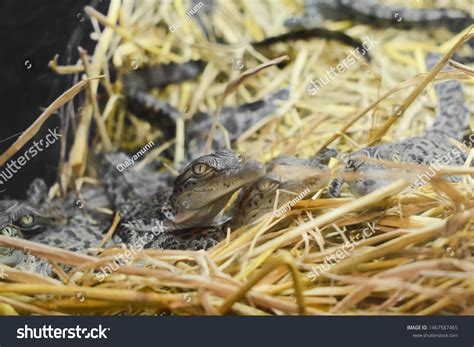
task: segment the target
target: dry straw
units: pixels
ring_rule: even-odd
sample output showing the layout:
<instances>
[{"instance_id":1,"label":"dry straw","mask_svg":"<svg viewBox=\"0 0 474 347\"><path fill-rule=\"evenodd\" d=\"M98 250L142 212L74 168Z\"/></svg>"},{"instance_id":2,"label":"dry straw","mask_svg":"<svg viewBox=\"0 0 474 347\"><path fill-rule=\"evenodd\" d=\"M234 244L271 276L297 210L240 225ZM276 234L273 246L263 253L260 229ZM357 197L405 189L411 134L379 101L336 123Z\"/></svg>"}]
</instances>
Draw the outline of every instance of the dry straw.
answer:
<instances>
[{"instance_id":1,"label":"dry straw","mask_svg":"<svg viewBox=\"0 0 474 347\"><path fill-rule=\"evenodd\" d=\"M131 264L123 266L100 282L94 272L125 250L120 248L102 249L103 242L97 245L99 256L83 255L58 248L0 236L0 245L24 249L55 264L67 265L65 271L55 265L60 279L47 278L0 265L6 276L0 284L0 314L58 315L63 314L138 315L161 314L189 315L222 314L260 315L313 314L387 315L398 314L474 314L474 246L472 169L466 168L443 168L464 175L463 182L452 184L434 178L431 184L416 190L406 190L413 180L413 174L405 175L383 189L361 198L354 198L345 189L341 198L304 200L278 220L270 213L255 223L231 231L226 239L209 251L143 250ZM428 50L443 53L442 63L448 62L455 50L463 54L470 50L460 45L471 35L468 29L456 36L441 28L432 33L416 30L377 29L363 25L349 26L349 22L327 22L327 27L360 38L372 35L379 43L371 52L371 67L361 60L312 96L306 90L308 83L345 58L351 48L325 39L297 40L265 48L253 47L249 44L285 32L284 20L301 10L301 5L283 1L253 2L222 1L214 14L210 43L194 20L187 21L172 33L167 28L186 15L186 1L145 1L133 2L112 0L106 15L86 7L96 33L97 45L90 57L81 50L82 63L60 67L55 58L50 66L59 73L80 73L88 76L56 100L1 158L3 164L30 139L52 112L62 106L87 85L85 102L68 161L61 165L61 188L66 191L95 170L87 166L89 151L98 152L113 147L134 150L156 137L160 132L127 112L122 99L120 76L138 64L178 63L200 58L209 62L203 73L197 80L153 91L156 95L189 113L185 121L197 110L213 112L221 107L223 97L227 106L251 102L276 90L291 86L291 96L271 117L248 130L237 142L238 149L259 160L267 161L279 154L294 154L307 159L329 144L344 152L350 152L376 142L389 142L421 134L433 121L436 101L429 85L436 79L455 78L464 82L468 106L474 110L472 69L451 60L455 72L440 72L441 62L428 74L423 63ZM177 126L177 137L154 151L148 160L161 158L172 171L173 162L161 157L162 150L176 145L177 163L183 156L183 122ZM324 264L326 257L340 253L351 236L359 240L350 252L315 279L310 272ZM285 55L291 58L284 64L247 75L233 69L234 57L241 57L251 72L275 63L271 60ZM88 146L92 119L97 124L98 136L92 149ZM118 82L111 82L109 75L111 68L120 72ZM112 235L119 220L117 214L104 242ZM452 1L449 5L468 10L466 3ZM373 231L369 238L359 238L367 227ZM404 112L394 116L394 105L398 105ZM417 166L409 168L412 173L424 169ZM226 43L216 43L215 36L221 37ZM100 75L107 75L99 80L90 80ZM279 223L284 218L290 223Z\"/></svg>"}]
</instances>

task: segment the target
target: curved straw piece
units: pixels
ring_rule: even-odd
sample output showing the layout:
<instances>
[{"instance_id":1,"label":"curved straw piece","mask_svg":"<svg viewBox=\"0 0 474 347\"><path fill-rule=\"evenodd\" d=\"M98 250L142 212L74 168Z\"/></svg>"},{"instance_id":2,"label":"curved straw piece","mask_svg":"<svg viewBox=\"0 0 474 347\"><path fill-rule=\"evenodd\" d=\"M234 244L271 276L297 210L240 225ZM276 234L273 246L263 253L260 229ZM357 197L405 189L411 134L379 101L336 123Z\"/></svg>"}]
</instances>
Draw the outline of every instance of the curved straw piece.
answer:
<instances>
[{"instance_id":1,"label":"curved straw piece","mask_svg":"<svg viewBox=\"0 0 474 347\"><path fill-rule=\"evenodd\" d=\"M299 272L294 263L293 259L286 252L276 258L270 263L268 264L258 272L243 286L229 298L225 302L221 307L220 312L223 315L227 314L234 304L244 297L247 293L253 287L264 277L282 265L287 266L291 273L293 280L295 294L298 306L298 311L300 315L306 315L306 310L303 297L301 283L299 277Z\"/></svg>"}]
</instances>

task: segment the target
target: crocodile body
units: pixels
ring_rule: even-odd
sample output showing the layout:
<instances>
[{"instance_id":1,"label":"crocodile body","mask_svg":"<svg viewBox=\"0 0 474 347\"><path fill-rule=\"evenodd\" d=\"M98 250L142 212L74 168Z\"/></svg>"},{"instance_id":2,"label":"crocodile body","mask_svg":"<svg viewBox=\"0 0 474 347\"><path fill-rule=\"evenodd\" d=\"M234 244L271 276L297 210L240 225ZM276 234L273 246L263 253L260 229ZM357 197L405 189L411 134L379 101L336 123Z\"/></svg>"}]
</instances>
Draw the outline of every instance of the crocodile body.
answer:
<instances>
[{"instance_id":1,"label":"crocodile body","mask_svg":"<svg viewBox=\"0 0 474 347\"><path fill-rule=\"evenodd\" d=\"M322 27L324 19L341 20L345 20L349 19L356 22L382 27L388 27L400 29L406 29L421 28L419 29L444 27L456 34L474 23L474 19L469 14L459 10L443 8L416 8L393 5L384 5L376 0L305 0L303 15L301 18L291 19L291 26L302 26L307 28ZM465 63L469 63L474 60L474 56L470 55L464 56L459 56L455 53L456 59ZM474 40L466 42L474 49Z\"/></svg>"},{"instance_id":2,"label":"crocodile body","mask_svg":"<svg viewBox=\"0 0 474 347\"><path fill-rule=\"evenodd\" d=\"M226 130L231 145L247 130L253 125L275 113L278 109L280 103L289 99L290 93L288 89L281 89L257 101L235 107L224 107L221 111L219 117L220 126ZM186 138L189 139L187 143L187 161L191 160L202 151L205 146L207 140L207 136L212 126L212 115L202 112L197 112L186 127ZM226 148L226 140L223 132L218 128L213 139L212 148L215 150Z\"/></svg>"},{"instance_id":3,"label":"crocodile body","mask_svg":"<svg viewBox=\"0 0 474 347\"><path fill-rule=\"evenodd\" d=\"M394 26L398 28L429 27L438 27L443 26L453 31L458 32L473 23L473 20L468 13L456 9L434 8L414 8L391 5L385 5L381 4L376 0L361 0L357 1L349 0L304 0L304 15L301 21L307 26L319 24L326 18L339 20L344 19L349 19L366 24L382 26Z\"/></svg>"},{"instance_id":4,"label":"crocodile body","mask_svg":"<svg viewBox=\"0 0 474 347\"><path fill-rule=\"evenodd\" d=\"M182 113L170 104L159 99L150 93L150 88L161 88L169 84L194 78L200 74L202 66L202 62L189 62L179 65L175 64L163 66L156 66L130 73L125 80L125 88L130 109L136 116L149 122L164 134L164 140L167 141L173 138L176 130L176 122L180 119L185 120L185 156L184 161L188 162L202 155L207 140L207 136L212 126L214 112L197 112L189 119ZM224 128L231 144L243 133L253 125L276 112L280 102L289 100L289 89L281 89L262 99L254 102L233 107L225 107L221 110L219 118L220 127L216 133L212 145L212 150L218 150L226 147L226 139L220 128ZM170 71L170 76L164 78L166 71Z\"/></svg>"},{"instance_id":5,"label":"crocodile body","mask_svg":"<svg viewBox=\"0 0 474 347\"><path fill-rule=\"evenodd\" d=\"M415 137L391 144L368 147L351 153L345 162L344 173L361 174L359 178L348 180L350 191L357 196L365 195L386 185L393 181L393 178L383 177L383 173L388 169L383 163L364 160L366 158L424 165L428 166L437 163L443 165L462 166L468 155L451 142L450 139L461 141L465 130L468 125L470 113L464 102L463 85L458 81L452 80L436 84L435 90L438 97L439 107L438 113L434 123L423 136ZM343 182L342 178L337 178L332 182L330 192L331 196L338 196ZM430 55L426 65L431 69L439 59L440 55ZM445 179L452 181L459 181L460 177L456 176L450 176ZM366 177L371 175L374 177Z\"/></svg>"},{"instance_id":6,"label":"crocodile body","mask_svg":"<svg viewBox=\"0 0 474 347\"><path fill-rule=\"evenodd\" d=\"M251 183L264 174L264 166L256 161L246 160L231 151L219 151L192 161L176 179L173 188L164 187L159 174L150 169L119 172L115 165L127 157L122 153L105 154L101 164L101 172L104 178L104 187L86 191L81 195L87 205L97 208L97 204L108 204L112 200L112 205L122 213L122 219L116 236L107 244L124 241L130 246L141 244L141 248L174 249L206 249L213 246L224 238L223 224L227 221L220 218L220 213L234 192L245 185ZM0 202L0 230L3 235L21 238L77 252L86 253L89 249L98 247L111 222L105 219L95 220L85 213L79 213L76 196L67 197L60 203L46 201L47 190L43 181L35 181L30 189L32 193L26 201L16 201L4 200ZM31 255L28 251L0 247L0 263L49 276L51 275L51 268L48 262Z\"/></svg>"}]
</instances>

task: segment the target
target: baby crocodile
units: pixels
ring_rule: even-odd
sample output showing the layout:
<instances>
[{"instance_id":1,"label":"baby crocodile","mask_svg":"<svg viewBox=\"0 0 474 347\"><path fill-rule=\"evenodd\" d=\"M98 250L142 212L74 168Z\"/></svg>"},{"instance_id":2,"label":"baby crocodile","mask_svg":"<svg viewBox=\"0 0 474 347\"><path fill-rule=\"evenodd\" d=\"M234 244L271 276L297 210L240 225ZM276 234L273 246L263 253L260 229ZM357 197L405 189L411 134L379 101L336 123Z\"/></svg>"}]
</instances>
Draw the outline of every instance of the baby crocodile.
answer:
<instances>
[{"instance_id":1,"label":"baby crocodile","mask_svg":"<svg viewBox=\"0 0 474 347\"><path fill-rule=\"evenodd\" d=\"M258 122L275 113L278 109L279 103L289 99L290 92L289 89L281 89L264 97L260 100L235 107L224 107L221 111L219 117L219 124L226 130L229 141L232 144L247 130ZM201 112L197 112L186 127L186 138L189 139L187 147L190 154L199 153L204 148L212 122L212 118L209 114ZM222 131L218 129L215 134L212 146L213 150L225 148L226 144L225 137ZM190 155L187 160L191 160Z\"/></svg>"},{"instance_id":2,"label":"baby crocodile","mask_svg":"<svg viewBox=\"0 0 474 347\"><path fill-rule=\"evenodd\" d=\"M161 89L171 84L192 80L198 77L204 69L205 63L200 60L193 60L180 64L174 63L153 65L143 67L135 71L131 71L123 76L124 93L127 97L127 105L131 112L139 117L155 123L159 123L159 129L165 134L173 134L176 128L175 124L177 120L182 117L181 112L166 102L162 101L150 93L151 88Z\"/></svg>"},{"instance_id":3,"label":"baby crocodile","mask_svg":"<svg viewBox=\"0 0 474 347\"><path fill-rule=\"evenodd\" d=\"M148 91L153 88L161 88L169 84L183 81L195 78L201 73L204 66L203 61L191 61L181 64L166 64L147 67L130 73L124 76L124 84L129 108L136 116L149 122L163 133L165 141L173 138L176 130L176 122L180 119L186 119L185 126L185 162L189 162L201 155L205 146L208 134L213 122L213 112L197 112L188 119L185 115L168 103L160 100ZM225 107L221 110L219 118L220 127L215 135L212 147L215 151L226 147L226 139L222 132L221 127L226 130L229 142L233 143L241 135L254 124L274 113L278 108L278 102L288 100L289 96L289 89L281 89L257 101L235 107Z\"/></svg>"},{"instance_id":4,"label":"baby crocodile","mask_svg":"<svg viewBox=\"0 0 474 347\"><path fill-rule=\"evenodd\" d=\"M156 187L147 190L139 188L140 182L149 181L152 174L158 179L158 174L144 170L123 175L115 169L114 163L123 161L123 154L110 154L105 157L106 161L110 163L103 174L112 200L122 214L122 224L118 231L120 237L129 244L144 243L146 247L166 249L196 249L207 248L222 239L223 233L220 227L221 222L219 216L233 193L245 185L251 183L261 177L265 171L263 164L253 160L245 160L239 155L229 150L222 150L211 154L199 157L188 164L176 179L172 189L160 189Z\"/></svg>"},{"instance_id":5,"label":"baby crocodile","mask_svg":"<svg viewBox=\"0 0 474 347\"><path fill-rule=\"evenodd\" d=\"M48 245L54 246L73 251L86 252L88 248L98 246L109 223L98 215L93 218L93 212L87 213L86 207L82 205L82 212L77 202L87 204L90 208L107 206L108 202L105 192L99 188L87 189L83 192L81 197L85 202L72 195L61 201L55 200L47 203L47 187L43 180L35 179L29 188L26 200L0 200L0 235L21 238ZM48 262L31 255L27 249L19 250L6 247L0 247L0 263L49 276L51 272L51 268Z\"/></svg>"},{"instance_id":6,"label":"baby crocodile","mask_svg":"<svg viewBox=\"0 0 474 347\"><path fill-rule=\"evenodd\" d=\"M273 210L277 217L285 212L293 206L292 201L307 198L313 193L325 187L329 183L330 172L327 164L330 158L336 156L336 151L331 149L325 149L317 156L311 159L304 160L289 156L280 156L271 161L267 166L267 174L253 184L243 189L239 197L236 210L238 225L246 225L256 220L263 215Z\"/></svg>"},{"instance_id":7,"label":"baby crocodile","mask_svg":"<svg viewBox=\"0 0 474 347\"><path fill-rule=\"evenodd\" d=\"M219 118L220 127L215 134L212 145L213 150L221 149L226 147L226 140L221 128L225 128L230 144L234 143L238 138L241 135L253 125L276 112L281 101L289 100L289 89L282 89L254 102L234 107L225 107L221 110ZM156 98L150 94L145 92L140 92L132 98L137 102L141 102L141 109L135 115L147 121L162 132L167 140L174 138L176 127L176 121L179 119L185 119L184 115L172 106ZM197 111L185 124L185 162L189 162L202 154L207 140L207 136L212 126L213 118L211 113Z\"/></svg>"},{"instance_id":8,"label":"baby crocodile","mask_svg":"<svg viewBox=\"0 0 474 347\"><path fill-rule=\"evenodd\" d=\"M393 181L389 178L380 177L386 169L385 164L359 159L364 157L389 161L395 161L403 163L411 163L423 165L429 165L435 163L457 166L463 165L468 156L451 143L450 138L460 141L468 124L470 113L464 102L463 85L454 79L436 85L435 90L439 100L439 110L434 123L423 136L410 138L396 143L364 148L350 154L345 163L344 173L360 173L363 177L349 181L350 191L357 196L365 195L382 187ZM343 182L342 178L337 178L331 183L330 195L338 196ZM441 57L438 55L428 55L427 65L430 70ZM451 181L457 181L461 178L456 176L446 178ZM374 174L373 178L368 178L368 174Z\"/></svg>"},{"instance_id":9,"label":"baby crocodile","mask_svg":"<svg viewBox=\"0 0 474 347\"><path fill-rule=\"evenodd\" d=\"M264 165L252 160L246 160L230 151L220 151L198 158L189 164L178 177L172 189L164 189L160 182L158 174L147 168L139 172L127 171L120 173L115 167L118 162L122 162L126 156L121 153L107 154L101 165L107 193L100 188L87 190L81 193L85 205L94 208L108 206L110 200L106 198L109 194L114 203L123 212L123 220L118 232L124 241L135 246L140 242L142 247L166 249L205 249L214 245L224 237L218 216L234 192L243 186L264 175ZM110 223L105 218L94 220L84 213L78 213L77 198L72 196L61 201L46 202L47 188L43 181L36 179L29 190L28 200L20 201L6 200L0 201L0 233L5 236L23 238L73 251L85 252L90 248L99 246ZM49 276L52 272L49 263L32 255L26 250L18 250L0 246L0 263ZM114 242L122 241L115 237Z\"/></svg>"}]
</instances>

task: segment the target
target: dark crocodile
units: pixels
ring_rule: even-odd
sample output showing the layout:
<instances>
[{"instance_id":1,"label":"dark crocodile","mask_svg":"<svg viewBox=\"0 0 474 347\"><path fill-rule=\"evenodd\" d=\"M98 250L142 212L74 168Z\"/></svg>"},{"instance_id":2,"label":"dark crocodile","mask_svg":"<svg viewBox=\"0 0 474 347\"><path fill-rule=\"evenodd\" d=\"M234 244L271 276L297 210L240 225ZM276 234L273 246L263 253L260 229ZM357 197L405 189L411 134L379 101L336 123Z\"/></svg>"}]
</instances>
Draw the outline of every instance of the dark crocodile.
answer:
<instances>
[{"instance_id":1,"label":"dark crocodile","mask_svg":"<svg viewBox=\"0 0 474 347\"><path fill-rule=\"evenodd\" d=\"M310 198L312 194L321 189L326 187L330 179L330 171L327 164L330 158L337 156L337 151L330 149L325 149L312 159L304 160L289 156L281 156L274 159L267 164L267 172L265 176L258 180L253 184L243 189L239 196L235 213L236 225L245 225L254 221L265 214L273 210L277 217L283 214L292 207L295 200L300 200Z\"/></svg>"},{"instance_id":2,"label":"dark crocodile","mask_svg":"<svg viewBox=\"0 0 474 347\"><path fill-rule=\"evenodd\" d=\"M385 5L376 0L305 0L303 15L301 18L292 18L291 22L291 26L302 26L309 28L320 27L325 19L341 20L345 20L349 19L359 23L367 24L379 27L387 27L401 29L420 29L444 27L456 34L474 23L474 19L467 13L456 9L442 8L421 8L405 7L397 5ZM474 61L474 55L464 56L459 56L455 54L457 60L467 63ZM474 41L471 40L467 42L474 50Z\"/></svg>"},{"instance_id":3,"label":"dark crocodile","mask_svg":"<svg viewBox=\"0 0 474 347\"><path fill-rule=\"evenodd\" d=\"M122 222L117 234L128 244L144 243L146 248L175 249L205 249L221 240L224 236L221 225L227 220L221 218L221 212L231 197L233 193L245 185L250 184L264 174L264 165L254 160L247 160L229 150L222 150L195 159L184 168L176 179L172 188L164 188L152 183L147 184L153 176L159 182L159 175L149 170L131 171L124 175L115 169L116 163L124 160L124 154L110 154L105 156L102 175L116 209L122 212Z\"/></svg>"},{"instance_id":4,"label":"dark crocodile","mask_svg":"<svg viewBox=\"0 0 474 347\"><path fill-rule=\"evenodd\" d=\"M289 99L290 91L287 89L281 89L257 101L235 107L224 107L221 111L219 117L220 126L226 130L231 145L247 130L253 125L275 113L278 109L280 103ZM201 153L206 143L208 134L212 124L212 115L202 112L197 112L186 127L187 149L187 160L189 160L198 153ZM213 139L212 148L215 150L226 148L226 143L224 133L218 128Z\"/></svg>"},{"instance_id":5,"label":"dark crocodile","mask_svg":"<svg viewBox=\"0 0 474 347\"><path fill-rule=\"evenodd\" d=\"M359 196L372 192L392 182L394 178L382 177L387 168L383 163L364 160L366 158L404 163L409 163L429 166L437 163L443 165L462 166L467 158L467 154L452 143L450 139L461 141L469 122L470 112L464 102L464 95L462 83L455 80L451 80L434 85L439 102L439 110L434 123L422 136L410 138L395 143L369 147L353 152L346 158L343 173L361 174L360 178L349 180L349 188L354 195ZM332 196L339 196L343 180L340 176L332 182L330 191ZM436 54L428 56L427 65L430 70L439 60L440 56ZM460 181L460 176L448 176L447 181ZM374 177L366 177L372 175Z\"/></svg>"},{"instance_id":6,"label":"dark crocodile","mask_svg":"<svg viewBox=\"0 0 474 347\"><path fill-rule=\"evenodd\" d=\"M366 60L370 62L370 57L367 51L361 41L348 35L341 31L330 30L322 27L310 28L301 27L296 26L294 29L287 33L269 37L257 42L253 42L252 46L256 48L261 48L269 46L276 43L300 40L307 40L315 38L337 41L341 43L355 48ZM289 21L289 22L293 21L293 17Z\"/></svg>"},{"instance_id":7,"label":"dark crocodile","mask_svg":"<svg viewBox=\"0 0 474 347\"><path fill-rule=\"evenodd\" d=\"M110 225L110 218L93 218L94 209L101 207L110 207L109 197L113 204L122 214L122 220L114 237L107 245L119 242L126 242L130 248L141 244L141 248L176 249L207 249L224 238L223 225L227 220L221 217L221 212L233 193L245 185L253 182L264 174L264 165L252 160L246 160L231 151L219 151L192 161L176 179L173 188L166 188L160 180L160 175L151 169L120 172L116 169L117 163L122 162L127 156L122 153L112 153L104 155L100 165L105 188L95 187L81 193L81 200L74 194L61 200L47 201L47 188L43 181L37 179L29 189L28 197L25 201L7 200L0 201L0 231L2 235L21 238L73 251L85 253L91 248L98 247ZM18 250L0 246L0 263L51 276L51 268L48 262L32 255L26 250ZM89 206L89 211L79 212Z\"/></svg>"},{"instance_id":8,"label":"dark crocodile","mask_svg":"<svg viewBox=\"0 0 474 347\"><path fill-rule=\"evenodd\" d=\"M337 41L355 48L359 48L364 56L368 59L369 56L363 47L361 41L352 37L341 31L335 31L329 30L320 26L316 28L312 27L306 28L300 20L299 22L294 15L290 15L285 25L290 28L290 31L279 35L268 37L262 40L248 43L258 49L264 48L279 42L284 42L317 38ZM225 44L224 39L217 35L212 24L212 18L216 10L219 5L219 1L210 0L202 1L204 5L193 17L201 28L209 41L213 41ZM189 9L195 6L201 0L192 0Z\"/></svg>"},{"instance_id":9,"label":"dark crocodile","mask_svg":"<svg viewBox=\"0 0 474 347\"><path fill-rule=\"evenodd\" d=\"M403 29L435 27L445 27L457 33L474 22L469 14L459 10L442 8L416 8L393 5L384 5L376 0L304 0L304 13L303 18L299 20L306 26L316 25L320 24L322 20L327 18L339 20L344 19L350 19L362 23L385 27L389 26Z\"/></svg>"},{"instance_id":10,"label":"dark crocodile","mask_svg":"<svg viewBox=\"0 0 474 347\"><path fill-rule=\"evenodd\" d=\"M162 101L151 93L152 88L161 89L171 84L179 83L195 79L201 74L205 66L203 61L197 60L179 64L175 63L153 65L142 67L137 70L131 71L125 74L122 79L125 94L127 98L127 107L132 113L138 117L148 121L159 128L165 136L165 140L168 140L175 131L176 127L176 121L184 116L181 112L167 102Z\"/></svg>"},{"instance_id":11,"label":"dark crocodile","mask_svg":"<svg viewBox=\"0 0 474 347\"><path fill-rule=\"evenodd\" d=\"M194 78L202 72L202 62L191 61L183 64L176 64L158 65L129 73L124 80L125 88L129 107L134 115L147 121L162 132L163 136L162 140L167 141L175 137L177 119L185 120L185 155L184 162L187 163L203 154L208 134L212 126L214 112L204 112L198 111L189 118L169 103L161 100L150 93L150 89L155 88L159 89L168 84ZM226 129L231 145L241 135L254 124L276 112L280 102L289 100L289 89L281 89L257 101L235 107L225 107L221 110L219 118L220 127ZM218 150L226 147L225 137L219 127L216 132L212 146L212 150Z\"/></svg>"},{"instance_id":12,"label":"dark crocodile","mask_svg":"<svg viewBox=\"0 0 474 347\"><path fill-rule=\"evenodd\" d=\"M97 212L98 208L108 207L109 203L104 190L99 187L88 187L83 190L80 197L73 193L63 199L46 200L48 190L45 183L37 178L31 185L25 200L0 200L0 233L5 236L22 238L48 245L59 247L68 250L87 253L90 248L98 247L104 236L104 232L110 224L108 217ZM48 262L31 255L28 250L17 250L5 247L0 247L0 263L47 275L51 275L51 268Z\"/></svg>"},{"instance_id":13,"label":"dark crocodile","mask_svg":"<svg viewBox=\"0 0 474 347\"><path fill-rule=\"evenodd\" d=\"M281 101L286 101L289 97L289 90L283 89L255 102L234 107L224 107L220 114L219 120L222 127L225 128L229 135L229 140L233 143L245 131L252 125L276 112ZM163 140L168 140L174 137L176 127L175 123L178 118L185 119L184 115L172 106L167 103L161 101L147 93L146 100L143 105L154 112L144 111L138 114L139 117L148 121L155 127L161 130L165 136ZM202 154L207 139L207 135L212 127L212 113L202 112L197 112L191 119L186 122L185 129L185 149L186 161L193 160ZM213 150L221 149L226 147L225 138L222 131L218 130L214 138L212 146ZM145 94L141 95L145 98Z\"/></svg>"}]
</instances>

